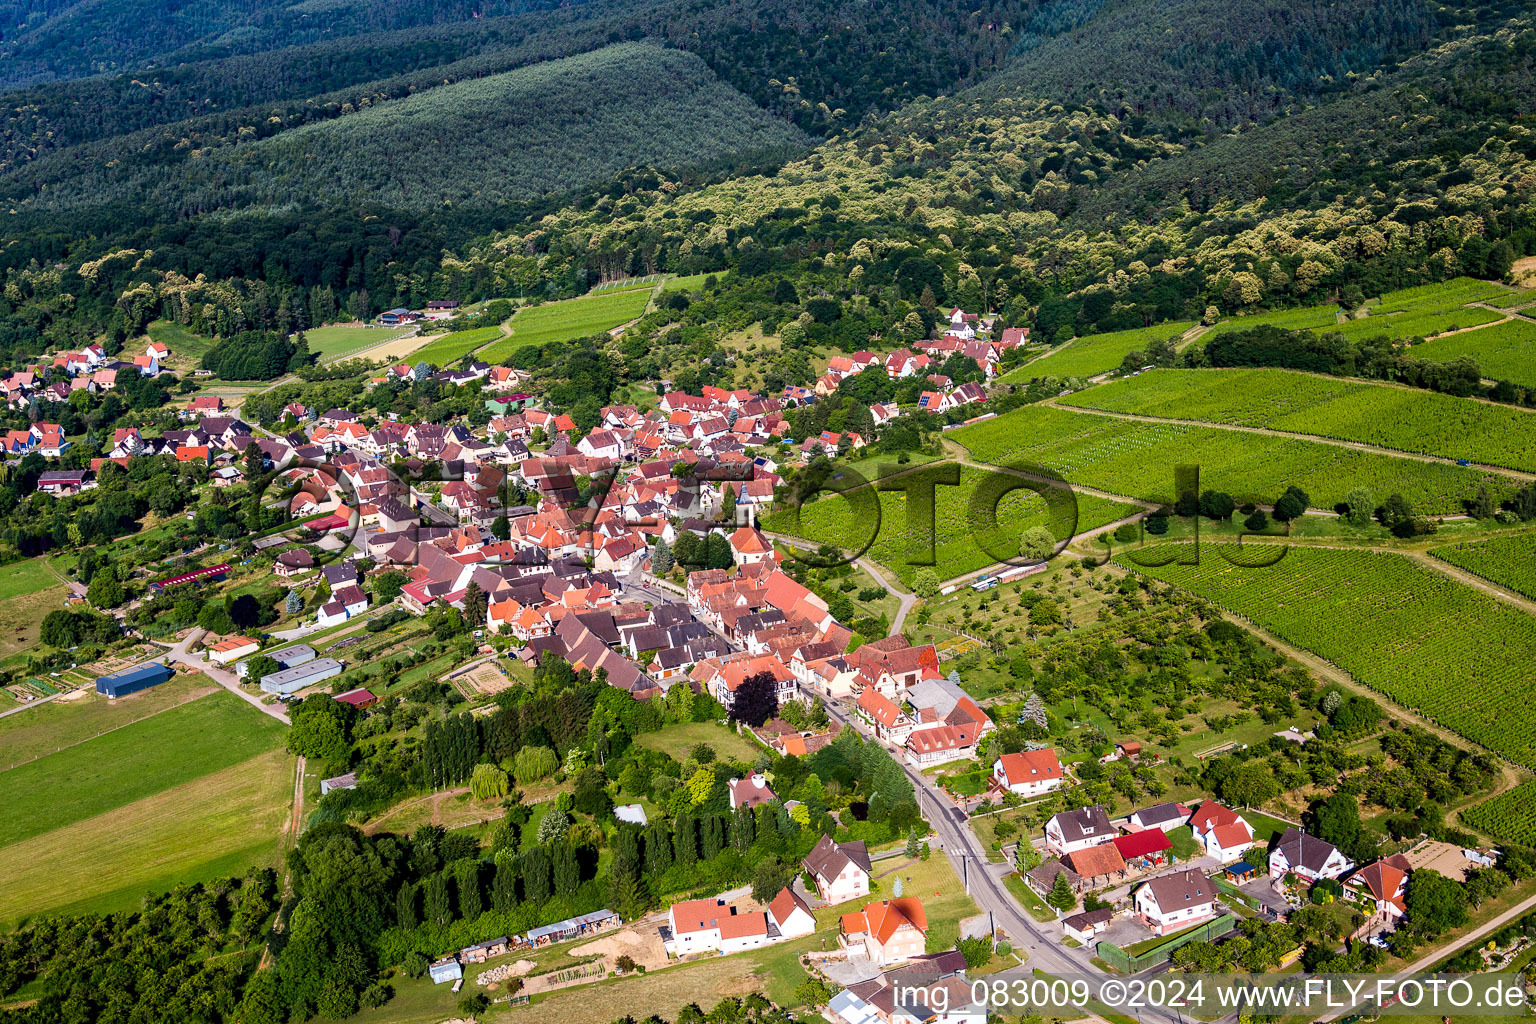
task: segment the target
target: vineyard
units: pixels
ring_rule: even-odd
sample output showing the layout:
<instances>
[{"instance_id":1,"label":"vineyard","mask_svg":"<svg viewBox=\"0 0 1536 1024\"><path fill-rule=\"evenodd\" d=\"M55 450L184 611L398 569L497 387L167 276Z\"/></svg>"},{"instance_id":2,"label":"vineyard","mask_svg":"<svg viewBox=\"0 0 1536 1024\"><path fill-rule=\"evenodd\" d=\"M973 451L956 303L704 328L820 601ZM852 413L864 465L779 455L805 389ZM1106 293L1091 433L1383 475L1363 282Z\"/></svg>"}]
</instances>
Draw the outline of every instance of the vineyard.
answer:
<instances>
[{"instance_id":1,"label":"vineyard","mask_svg":"<svg viewBox=\"0 0 1536 1024\"><path fill-rule=\"evenodd\" d=\"M1118 368L1128 353L1145 349L1150 343L1177 338L1195 325L1192 321L1166 323L1143 328L1077 338L1062 348L1027 366L1023 376L1087 377Z\"/></svg>"},{"instance_id":2,"label":"vineyard","mask_svg":"<svg viewBox=\"0 0 1536 1024\"><path fill-rule=\"evenodd\" d=\"M1430 554L1498 585L1536 600L1536 533L1529 532L1477 542L1471 542L1432 549Z\"/></svg>"},{"instance_id":3,"label":"vineyard","mask_svg":"<svg viewBox=\"0 0 1536 1024\"><path fill-rule=\"evenodd\" d=\"M1460 820L1498 840L1536 846L1536 781L1529 781L1488 801L1469 807L1460 814Z\"/></svg>"},{"instance_id":4,"label":"vineyard","mask_svg":"<svg viewBox=\"0 0 1536 1024\"><path fill-rule=\"evenodd\" d=\"M519 310L510 321L511 334L484 349L478 356L491 364L499 363L521 348L530 345L569 340L599 334L635 319L644 313L652 294L653 286L643 285L639 287L608 291Z\"/></svg>"},{"instance_id":5,"label":"vineyard","mask_svg":"<svg viewBox=\"0 0 1536 1024\"><path fill-rule=\"evenodd\" d=\"M440 368L450 365L501 334L501 330L497 325L448 333L433 340L410 355L412 363L423 361Z\"/></svg>"},{"instance_id":6,"label":"vineyard","mask_svg":"<svg viewBox=\"0 0 1536 1024\"><path fill-rule=\"evenodd\" d=\"M1486 328L1431 340L1412 347L1411 354L1417 358L1435 361L1449 361L1464 355L1477 359L1484 377L1511 382L1529 387L1536 387L1536 323L1521 319L1511 319Z\"/></svg>"},{"instance_id":7,"label":"vineyard","mask_svg":"<svg viewBox=\"0 0 1536 1024\"><path fill-rule=\"evenodd\" d=\"M1400 450L1536 472L1536 414L1518 408L1471 401L1422 390L1391 387L1335 378L1326 378L1277 369L1228 369L1224 370L1161 370L1115 381L1060 400L1062 404L1116 412L1264 428L1322 436Z\"/></svg>"},{"instance_id":8,"label":"vineyard","mask_svg":"<svg viewBox=\"0 0 1536 1024\"><path fill-rule=\"evenodd\" d=\"M1044 500L1030 490L1015 490L997 504L995 533L973 528L968 517L968 503L979 482L988 474L962 465L959 486L936 486L933 539L935 563L932 567L942 581L997 563L1001 554L1016 558L1019 535L1031 526L1054 527ZM868 523L852 502L830 494L802 508L798 528L791 514L781 509L762 519L763 528L846 549L858 548L868 540L872 529L878 530L866 556L887 567L910 587L920 566L907 562L914 555L907 522L907 495L901 492L881 491L879 525ZM1077 495L1077 529L1079 533L1136 513L1136 507L1086 495ZM926 546L927 531L920 530L915 546ZM974 539L980 535L991 554Z\"/></svg>"},{"instance_id":9,"label":"vineyard","mask_svg":"<svg viewBox=\"0 0 1536 1024\"><path fill-rule=\"evenodd\" d=\"M1460 584L1433 569L1396 554L1295 548L1273 567L1243 569L1228 563L1209 543L1202 548L1199 564L1144 568L1123 555L1118 560L1129 569L1188 589L1290 642L1325 657L1351 673L1355 679L1473 741L1523 764L1536 763L1536 706L1529 700L1530 666L1536 658L1536 621L1497 599Z\"/></svg>"},{"instance_id":10,"label":"vineyard","mask_svg":"<svg viewBox=\"0 0 1536 1024\"><path fill-rule=\"evenodd\" d=\"M1198 345L1213 337L1228 333L1247 330L1261 326L1271 326L1292 330L1323 328L1337 323L1340 308L1334 304L1322 306L1280 310L1225 319L1215 325L1197 341Z\"/></svg>"},{"instance_id":11,"label":"vineyard","mask_svg":"<svg viewBox=\"0 0 1536 1024\"><path fill-rule=\"evenodd\" d=\"M1368 306L1369 315L1340 325L1327 326L1315 329L1341 333L1355 342L1384 334L1395 340L1429 336L1437 333L1492 323L1503 318L1501 314L1490 310L1466 306L1467 303L1503 298L1511 293L1510 289L1498 284L1467 278L1459 278L1439 284L1425 285L1384 294L1379 301Z\"/></svg>"},{"instance_id":12,"label":"vineyard","mask_svg":"<svg viewBox=\"0 0 1536 1024\"><path fill-rule=\"evenodd\" d=\"M1491 473L1346 448L1322 442L1233 431L1213 426L1135 422L1036 405L952 432L949 437L968 448L977 461L1000 463L1021 459L1051 468L1072 483L1150 500L1172 501L1174 465L1195 463L1201 467L1202 487L1225 490L1241 501L1270 502L1291 483L1308 492L1315 507L1328 508L1344 501L1351 489L1363 486L1379 497L1398 492L1426 514L1458 514L1483 481L1500 501L1513 491L1510 482Z\"/></svg>"}]
</instances>

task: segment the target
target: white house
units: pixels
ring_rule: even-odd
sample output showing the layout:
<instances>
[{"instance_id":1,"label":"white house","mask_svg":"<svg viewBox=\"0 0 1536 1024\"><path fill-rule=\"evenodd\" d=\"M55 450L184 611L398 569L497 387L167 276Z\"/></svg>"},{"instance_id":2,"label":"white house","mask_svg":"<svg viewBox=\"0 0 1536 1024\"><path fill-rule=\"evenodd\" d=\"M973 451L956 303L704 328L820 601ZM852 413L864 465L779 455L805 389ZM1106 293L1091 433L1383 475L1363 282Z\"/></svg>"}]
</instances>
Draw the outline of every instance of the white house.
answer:
<instances>
[{"instance_id":1,"label":"white house","mask_svg":"<svg viewBox=\"0 0 1536 1024\"><path fill-rule=\"evenodd\" d=\"M243 636L228 636L208 648L208 659L220 665L227 665L259 650L260 646L259 641Z\"/></svg>"},{"instance_id":2,"label":"white house","mask_svg":"<svg viewBox=\"0 0 1536 1024\"><path fill-rule=\"evenodd\" d=\"M681 957L694 953L714 951L721 947L721 922L730 918L731 911L721 899L710 898L687 901L672 905L668 914L668 921L673 941L667 951Z\"/></svg>"},{"instance_id":3,"label":"white house","mask_svg":"<svg viewBox=\"0 0 1536 1024\"><path fill-rule=\"evenodd\" d=\"M855 841L839 844L824 835L813 849L802 861L803 866L811 875L815 883L818 897L826 903L834 905L868 895L870 890L871 864L864 841Z\"/></svg>"},{"instance_id":4,"label":"white house","mask_svg":"<svg viewBox=\"0 0 1536 1024\"><path fill-rule=\"evenodd\" d=\"M1354 863L1330 843L1294 828L1287 828L1269 857L1269 872L1272 878L1293 874L1313 882L1326 878L1339 878L1353 869Z\"/></svg>"},{"instance_id":5,"label":"white house","mask_svg":"<svg viewBox=\"0 0 1536 1024\"><path fill-rule=\"evenodd\" d=\"M1166 833L1184 825L1190 817L1190 809L1173 801L1159 804L1133 812L1127 821L1137 829L1145 829L1158 828Z\"/></svg>"},{"instance_id":6,"label":"white house","mask_svg":"<svg viewBox=\"0 0 1536 1024\"><path fill-rule=\"evenodd\" d=\"M993 764L992 777L1001 789L1026 797L1035 796L1049 792L1059 787L1063 780L1063 771L1054 748L1001 755Z\"/></svg>"},{"instance_id":7,"label":"white house","mask_svg":"<svg viewBox=\"0 0 1536 1024\"><path fill-rule=\"evenodd\" d=\"M771 938L767 917L764 912L732 915L719 920L720 951L723 955L763 946L775 940Z\"/></svg>"},{"instance_id":8,"label":"white house","mask_svg":"<svg viewBox=\"0 0 1536 1024\"><path fill-rule=\"evenodd\" d=\"M1254 844L1255 834L1249 823L1234 811L1214 801L1206 800L1190 817L1189 822L1194 838L1204 846L1206 854L1221 863L1228 863L1237 860Z\"/></svg>"},{"instance_id":9,"label":"white house","mask_svg":"<svg viewBox=\"0 0 1536 1024\"><path fill-rule=\"evenodd\" d=\"M1215 883L1197 870L1186 869L1150 879L1136 890L1134 901L1135 911L1145 926L1156 935L1163 935L1182 930L1218 916Z\"/></svg>"},{"instance_id":10,"label":"white house","mask_svg":"<svg viewBox=\"0 0 1536 1024\"><path fill-rule=\"evenodd\" d=\"M1063 856L1112 840L1118 831L1111 825L1103 807L1095 805L1089 807L1060 813L1052 817L1046 824L1046 847L1050 852Z\"/></svg>"},{"instance_id":11,"label":"white house","mask_svg":"<svg viewBox=\"0 0 1536 1024\"><path fill-rule=\"evenodd\" d=\"M814 915L805 901L786 886L767 907L767 917L778 933L774 940L785 940L799 937L813 933L816 926Z\"/></svg>"}]
</instances>

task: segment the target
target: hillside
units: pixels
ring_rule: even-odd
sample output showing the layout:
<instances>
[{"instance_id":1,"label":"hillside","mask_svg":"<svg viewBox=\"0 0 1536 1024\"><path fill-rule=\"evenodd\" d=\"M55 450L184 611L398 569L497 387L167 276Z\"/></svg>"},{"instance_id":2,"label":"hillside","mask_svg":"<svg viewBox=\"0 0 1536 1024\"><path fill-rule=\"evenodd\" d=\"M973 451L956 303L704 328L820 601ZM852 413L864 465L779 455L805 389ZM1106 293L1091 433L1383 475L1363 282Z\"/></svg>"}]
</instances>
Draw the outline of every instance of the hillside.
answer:
<instances>
[{"instance_id":1,"label":"hillside","mask_svg":"<svg viewBox=\"0 0 1536 1024\"><path fill-rule=\"evenodd\" d=\"M30 165L15 181L47 179L45 200L26 198L56 211L130 200L156 210L189 213L259 209L306 199L305 205L363 201L421 213L449 206L487 207L534 198L547 192L594 184L625 168L641 164L662 167L701 163L729 153L804 145L803 136L718 79L698 56L645 43L628 43L367 105L335 119L310 124L252 143L209 144L185 160L145 166L110 161L93 167L65 152ZM71 161L75 174L63 180L51 177L56 164Z\"/></svg>"}]
</instances>

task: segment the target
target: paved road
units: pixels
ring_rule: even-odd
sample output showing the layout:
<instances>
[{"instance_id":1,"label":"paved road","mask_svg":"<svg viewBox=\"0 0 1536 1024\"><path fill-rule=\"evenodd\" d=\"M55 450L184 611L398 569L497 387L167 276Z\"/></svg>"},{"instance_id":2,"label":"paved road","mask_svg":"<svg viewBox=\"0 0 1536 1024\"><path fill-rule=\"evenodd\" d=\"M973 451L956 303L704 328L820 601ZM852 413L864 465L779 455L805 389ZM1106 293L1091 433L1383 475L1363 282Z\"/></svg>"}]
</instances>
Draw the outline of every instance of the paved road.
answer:
<instances>
[{"instance_id":1,"label":"paved road","mask_svg":"<svg viewBox=\"0 0 1536 1024\"><path fill-rule=\"evenodd\" d=\"M238 679L234 674L210 662L202 655L190 655L187 649L205 634L203 629L194 629L186 638L170 648L164 656L167 660L186 665L204 674L226 689L264 713L286 724L291 723L282 703L266 704L259 698L241 689Z\"/></svg>"}]
</instances>

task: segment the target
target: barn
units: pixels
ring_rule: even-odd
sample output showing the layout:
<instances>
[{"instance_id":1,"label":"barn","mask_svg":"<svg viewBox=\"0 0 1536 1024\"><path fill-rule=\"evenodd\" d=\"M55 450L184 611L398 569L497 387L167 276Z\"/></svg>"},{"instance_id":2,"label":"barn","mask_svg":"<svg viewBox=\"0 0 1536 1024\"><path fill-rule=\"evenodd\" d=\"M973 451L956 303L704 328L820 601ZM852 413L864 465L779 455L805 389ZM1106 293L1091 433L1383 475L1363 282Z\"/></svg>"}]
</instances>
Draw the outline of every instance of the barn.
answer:
<instances>
[{"instance_id":1,"label":"barn","mask_svg":"<svg viewBox=\"0 0 1536 1024\"><path fill-rule=\"evenodd\" d=\"M110 698L121 697L147 689L165 682L172 677L173 671L168 665L152 662L116 673L100 677L96 681L96 691Z\"/></svg>"}]
</instances>

